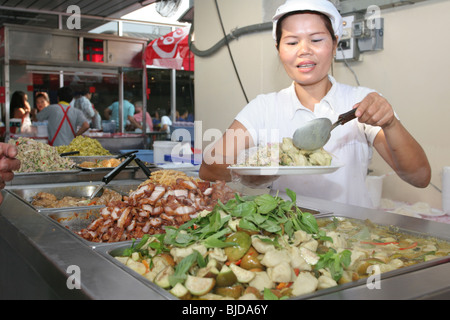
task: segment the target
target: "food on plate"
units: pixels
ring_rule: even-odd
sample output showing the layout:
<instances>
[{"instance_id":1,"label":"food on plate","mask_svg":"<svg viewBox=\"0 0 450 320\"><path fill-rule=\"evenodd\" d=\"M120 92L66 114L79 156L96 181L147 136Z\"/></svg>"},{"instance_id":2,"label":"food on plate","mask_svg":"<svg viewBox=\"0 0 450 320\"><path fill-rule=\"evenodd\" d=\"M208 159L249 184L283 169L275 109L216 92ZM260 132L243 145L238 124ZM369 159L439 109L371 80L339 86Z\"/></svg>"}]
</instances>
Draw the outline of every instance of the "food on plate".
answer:
<instances>
[{"instance_id":1,"label":"food on plate","mask_svg":"<svg viewBox=\"0 0 450 320\"><path fill-rule=\"evenodd\" d=\"M294 146L291 138L283 138L282 143L274 143L252 148L245 151L238 159L238 164L234 166L315 166L327 166L331 165L332 156L322 148L314 151L302 150Z\"/></svg>"},{"instance_id":2,"label":"food on plate","mask_svg":"<svg viewBox=\"0 0 450 320\"><path fill-rule=\"evenodd\" d=\"M53 194L45 192L40 192L33 197L31 204L36 207L47 208L52 208L73 207L93 205L106 205L112 201L118 201L122 200L122 195L115 191L105 188L102 195L100 197L96 197L92 199L81 197L64 196L62 199L59 199Z\"/></svg>"},{"instance_id":3,"label":"food on plate","mask_svg":"<svg viewBox=\"0 0 450 320\"><path fill-rule=\"evenodd\" d=\"M40 142L35 140L23 137L20 137L16 140L12 139L7 142L17 146L18 152L17 159L21 160L21 168L15 172L21 173L38 172L64 171L74 169L75 164L72 160L61 156L55 147Z\"/></svg>"},{"instance_id":4,"label":"food on plate","mask_svg":"<svg viewBox=\"0 0 450 320\"><path fill-rule=\"evenodd\" d=\"M280 165L289 166L327 166L331 165L332 158L330 154L322 148L314 151L302 150L294 146L291 138L283 138L283 141L280 147Z\"/></svg>"},{"instance_id":5,"label":"food on plate","mask_svg":"<svg viewBox=\"0 0 450 320\"><path fill-rule=\"evenodd\" d=\"M154 175L127 196L121 201L113 201L101 210L100 217L94 221L86 228L78 232L80 236L89 241L98 242L115 242L140 238L147 234L156 234L164 232L164 226L178 226L195 217L204 210L211 210L219 200L224 203L234 197L234 191L226 185L224 181L213 183L195 180L186 176L181 172L171 172L170 177L177 176L175 183L162 174Z\"/></svg>"},{"instance_id":6,"label":"food on plate","mask_svg":"<svg viewBox=\"0 0 450 320\"><path fill-rule=\"evenodd\" d=\"M185 172L174 170L158 170L152 172L150 178L146 181L151 182L157 184L162 184L168 186L172 186L176 184L178 179L181 179L191 181L199 181L198 179L188 176Z\"/></svg>"},{"instance_id":7,"label":"food on plate","mask_svg":"<svg viewBox=\"0 0 450 320\"><path fill-rule=\"evenodd\" d=\"M65 146L60 146L56 147L59 153L64 153L68 152L79 151L79 156L95 156L112 155L109 151L103 148L98 140L83 136L78 136L73 139L69 145Z\"/></svg>"},{"instance_id":8,"label":"food on plate","mask_svg":"<svg viewBox=\"0 0 450 320\"><path fill-rule=\"evenodd\" d=\"M450 244L430 238L425 238L375 225L369 221L331 217L317 219L310 213L301 211L296 205L296 194L287 189L290 200L286 200L266 194L258 196L246 197L237 195L225 204L219 202L211 212L202 212L195 218L177 227L165 226L165 234L147 235L124 250L116 259L147 279L181 299L267 299L278 300L313 293L318 290L328 288L371 276L376 273L386 272L450 254Z\"/></svg>"},{"instance_id":9,"label":"food on plate","mask_svg":"<svg viewBox=\"0 0 450 320\"><path fill-rule=\"evenodd\" d=\"M109 159L98 160L92 161L84 161L79 164L79 167L86 168L110 168L117 167L122 161L116 158L111 158Z\"/></svg>"}]
</instances>

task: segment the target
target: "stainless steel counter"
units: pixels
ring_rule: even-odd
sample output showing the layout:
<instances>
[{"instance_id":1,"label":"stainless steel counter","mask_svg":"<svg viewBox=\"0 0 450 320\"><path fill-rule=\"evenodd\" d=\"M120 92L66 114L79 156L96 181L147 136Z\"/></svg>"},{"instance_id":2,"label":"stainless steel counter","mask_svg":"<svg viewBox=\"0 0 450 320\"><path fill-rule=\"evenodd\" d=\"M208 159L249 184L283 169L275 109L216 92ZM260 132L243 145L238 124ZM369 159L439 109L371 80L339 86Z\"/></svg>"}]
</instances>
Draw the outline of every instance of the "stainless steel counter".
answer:
<instances>
[{"instance_id":1,"label":"stainless steel counter","mask_svg":"<svg viewBox=\"0 0 450 320\"><path fill-rule=\"evenodd\" d=\"M86 242L44 213L38 211L18 198L9 191L3 189L4 200L0 208L0 299L165 299L174 299L174 297L125 267L114 261L108 252L123 244L95 244ZM450 298L450 257L408 269L406 273L400 272L381 277L380 289L369 289L365 280L337 288L323 290L320 294L300 297L314 299L430 299L435 298L446 299ZM348 217L369 217L374 222L379 224L400 226L405 229L422 233L428 233L445 240L450 240L450 225L341 204L310 198L299 198L299 204L304 207ZM77 277L79 276L80 288L69 289ZM139 182L135 181L118 181L122 183Z\"/></svg>"},{"instance_id":2,"label":"stainless steel counter","mask_svg":"<svg viewBox=\"0 0 450 320\"><path fill-rule=\"evenodd\" d=\"M113 133L115 134L99 132L101 133L90 133L83 135L90 138L98 140L102 147L108 150L113 153L118 153L122 149L143 149L145 145L145 141L146 135L141 134L129 133Z\"/></svg>"}]
</instances>

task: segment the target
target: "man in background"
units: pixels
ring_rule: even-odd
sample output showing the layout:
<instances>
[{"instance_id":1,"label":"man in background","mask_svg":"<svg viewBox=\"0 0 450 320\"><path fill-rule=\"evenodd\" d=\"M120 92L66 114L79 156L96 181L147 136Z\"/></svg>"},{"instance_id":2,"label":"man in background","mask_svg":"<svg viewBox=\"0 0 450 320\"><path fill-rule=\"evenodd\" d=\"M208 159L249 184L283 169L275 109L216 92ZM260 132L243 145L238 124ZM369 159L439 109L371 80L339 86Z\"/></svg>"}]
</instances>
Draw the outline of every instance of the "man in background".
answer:
<instances>
[{"instance_id":1,"label":"man in background","mask_svg":"<svg viewBox=\"0 0 450 320\"><path fill-rule=\"evenodd\" d=\"M47 107L36 115L38 121L48 120L48 128L47 126L49 144L53 146L68 145L77 136L81 135L89 129L89 123L81 111L69 105L73 98L73 93L71 87L63 87L58 90L58 104L54 104Z\"/></svg>"}]
</instances>

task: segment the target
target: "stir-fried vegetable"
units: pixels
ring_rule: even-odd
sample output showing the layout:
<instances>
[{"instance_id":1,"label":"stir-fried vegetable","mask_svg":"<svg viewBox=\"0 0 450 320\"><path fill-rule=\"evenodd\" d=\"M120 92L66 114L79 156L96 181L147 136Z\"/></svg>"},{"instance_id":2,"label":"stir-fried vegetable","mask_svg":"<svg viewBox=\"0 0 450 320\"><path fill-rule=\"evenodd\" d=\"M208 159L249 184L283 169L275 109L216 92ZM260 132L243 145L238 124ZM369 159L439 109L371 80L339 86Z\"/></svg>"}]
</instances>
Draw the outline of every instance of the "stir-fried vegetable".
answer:
<instances>
[{"instance_id":1,"label":"stir-fried vegetable","mask_svg":"<svg viewBox=\"0 0 450 320\"><path fill-rule=\"evenodd\" d=\"M60 146L56 147L59 153L62 153L76 151L80 151L79 156L97 156L112 155L108 150L104 149L98 140L83 136L78 136L73 139L69 145L65 146Z\"/></svg>"},{"instance_id":2,"label":"stir-fried vegetable","mask_svg":"<svg viewBox=\"0 0 450 320\"><path fill-rule=\"evenodd\" d=\"M277 196L265 195L246 197L237 195L225 204L220 203L210 212L202 212L195 218L177 228L166 227L166 233L143 238L137 245L133 244L117 259L159 286L167 290L180 299L219 299L223 298L246 299L266 299L277 300L310 293L368 276L375 264L381 272L385 272L444 255L450 255L450 245L430 239L413 238L409 235L387 231L368 222L364 223L347 219L317 219L308 212L302 212L296 205L296 194L287 189L288 201Z\"/></svg>"},{"instance_id":3,"label":"stir-fried vegetable","mask_svg":"<svg viewBox=\"0 0 450 320\"><path fill-rule=\"evenodd\" d=\"M17 157L21 162L21 167L17 172L23 173L26 172L41 172L71 170L76 165L73 161L60 155L56 148L32 139L20 137L16 140L12 139L7 143L17 145L18 153Z\"/></svg>"}]
</instances>

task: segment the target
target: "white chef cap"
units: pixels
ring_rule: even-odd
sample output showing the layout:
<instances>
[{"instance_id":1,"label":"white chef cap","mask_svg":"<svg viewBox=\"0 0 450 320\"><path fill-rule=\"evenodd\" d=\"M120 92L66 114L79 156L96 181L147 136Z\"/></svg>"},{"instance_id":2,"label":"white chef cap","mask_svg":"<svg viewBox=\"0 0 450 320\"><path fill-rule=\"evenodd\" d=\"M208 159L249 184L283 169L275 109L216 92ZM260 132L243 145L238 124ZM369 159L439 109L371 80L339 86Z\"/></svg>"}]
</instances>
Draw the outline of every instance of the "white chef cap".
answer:
<instances>
[{"instance_id":1,"label":"white chef cap","mask_svg":"<svg viewBox=\"0 0 450 320\"><path fill-rule=\"evenodd\" d=\"M288 0L277 9L276 13L272 19L273 25L273 37L276 41L276 32L277 24L280 18L286 14L291 12L300 11L316 11L324 14L329 17L335 34L339 41L342 35L343 27L343 22L342 17L334 5L334 4L327 0Z\"/></svg>"}]
</instances>

